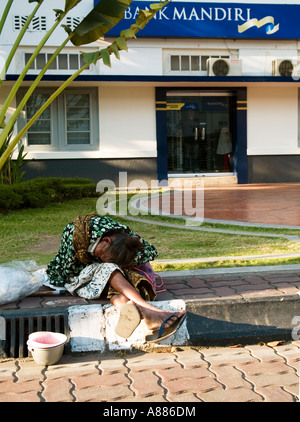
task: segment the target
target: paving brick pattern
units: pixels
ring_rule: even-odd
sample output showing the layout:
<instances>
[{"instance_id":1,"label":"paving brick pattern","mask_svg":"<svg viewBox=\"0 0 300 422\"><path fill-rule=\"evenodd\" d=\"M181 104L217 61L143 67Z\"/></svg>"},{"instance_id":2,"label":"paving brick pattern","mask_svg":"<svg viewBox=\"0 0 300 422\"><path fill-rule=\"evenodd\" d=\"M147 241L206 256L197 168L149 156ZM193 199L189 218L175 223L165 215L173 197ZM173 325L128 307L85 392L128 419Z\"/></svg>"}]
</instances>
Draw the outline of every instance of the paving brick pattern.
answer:
<instances>
[{"instance_id":1,"label":"paving brick pattern","mask_svg":"<svg viewBox=\"0 0 300 422\"><path fill-rule=\"evenodd\" d=\"M241 185L204 187L204 218L209 219L275 225L300 226L299 197L299 183L290 183L286 184L277 184ZM176 204L176 209L182 209L183 214L185 209L184 204L179 207L180 203L185 198L184 194L178 195L178 185L176 197L172 190L169 197L170 201L163 202L153 198L141 203L145 206L150 207L154 210L158 210L174 213L174 201ZM194 210L197 204L197 199L195 189L191 197L193 210ZM198 185L194 178L194 188ZM184 182L180 185L184 188Z\"/></svg>"},{"instance_id":2,"label":"paving brick pattern","mask_svg":"<svg viewBox=\"0 0 300 422\"><path fill-rule=\"evenodd\" d=\"M193 403L208 402L299 402L299 378L300 340L284 344L239 346L232 348L175 348L158 352L134 352L118 356L95 354L87 354L83 356L72 356L64 355L59 363L50 367L39 366L30 358L16 360L10 359L0 359L0 402L117 402L180 403L189 402Z\"/></svg>"},{"instance_id":3,"label":"paving brick pattern","mask_svg":"<svg viewBox=\"0 0 300 422\"><path fill-rule=\"evenodd\" d=\"M180 299L190 300L195 299L213 299L234 297L246 300L252 297L275 296L295 295L300 289L300 272L284 273L279 272L275 273L258 274L220 275L214 276L208 275L193 277L173 277L164 279L165 292L159 294L159 300Z\"/></svg>"}]
</instances>

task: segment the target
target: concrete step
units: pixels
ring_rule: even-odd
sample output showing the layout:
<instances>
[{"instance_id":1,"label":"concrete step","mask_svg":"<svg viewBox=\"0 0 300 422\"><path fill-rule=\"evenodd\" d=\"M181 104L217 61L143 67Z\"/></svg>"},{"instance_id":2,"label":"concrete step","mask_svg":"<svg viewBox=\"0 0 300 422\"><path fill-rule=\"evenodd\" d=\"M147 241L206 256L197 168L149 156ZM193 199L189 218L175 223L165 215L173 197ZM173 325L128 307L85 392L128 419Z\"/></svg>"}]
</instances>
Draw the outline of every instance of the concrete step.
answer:
<instances>
[{"instance_id":1,"label":"concrete step","mask_svg":"<svg viewBox=\"0 0 300 422\"><path fill-rule=\"evenodd\" d=\"M168 182L170 186L177 186L180 184L184 185L184 181L186 180L190 182L196 182L200 185L209 187L228 186L237 186L237 176L232 174L227 174L217 173L213 175L197 174L191 174L173 175L169 175Z\"/></svg>"}]
</instances>

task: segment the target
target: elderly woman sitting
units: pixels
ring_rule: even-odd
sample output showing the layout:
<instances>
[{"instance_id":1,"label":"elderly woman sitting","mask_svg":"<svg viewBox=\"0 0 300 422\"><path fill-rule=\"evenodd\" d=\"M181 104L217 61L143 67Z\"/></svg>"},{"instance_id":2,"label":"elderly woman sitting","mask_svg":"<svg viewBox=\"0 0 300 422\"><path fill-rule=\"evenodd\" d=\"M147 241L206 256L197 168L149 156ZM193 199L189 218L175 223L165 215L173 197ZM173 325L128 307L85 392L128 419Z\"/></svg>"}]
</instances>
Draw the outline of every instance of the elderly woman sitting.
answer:
<instances>
[{"instance_id":1,"label":"elderly woman sitting","mask_svg":"<svg viewBox=\"0 0 300 422\"><path fill-rule=\"evenodd\" d=\"M156 258L157 254L156 248L135 234L130 228L107 217L92 215L79 216L71 223L67 224L63 232L59 251L47 267L47 272L51 284L58 286L63 286L72 294L90 299L97 298L108 298L115 307L120 310L120 318L116 328L116 333L123 337L129 337L143 318L149 330L156 331L160 328L159 339L165 338L175 332L185 316L185 311L170 312L156 308L147 301L155 301L156 295L152 282L139 274L139 268L143 265Z\"/></svg>"}]
</instances>

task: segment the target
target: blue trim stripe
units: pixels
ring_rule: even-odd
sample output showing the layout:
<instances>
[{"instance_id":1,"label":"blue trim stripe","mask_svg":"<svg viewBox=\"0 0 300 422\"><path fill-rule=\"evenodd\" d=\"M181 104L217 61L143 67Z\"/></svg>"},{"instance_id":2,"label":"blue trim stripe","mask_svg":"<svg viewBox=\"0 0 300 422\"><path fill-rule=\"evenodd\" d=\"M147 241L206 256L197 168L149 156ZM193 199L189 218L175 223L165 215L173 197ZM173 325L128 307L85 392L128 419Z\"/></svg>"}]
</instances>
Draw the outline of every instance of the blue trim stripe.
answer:
<instances>
[{"instance_id":1,"label":"blue trim stripe","mask_svg":"<svg viewBox=\"0 0 300 422\"><path fill-rule=\"evenodd\" d=\"M299 83L299 81L290 77L285 77L277 76L279 77L251 76L228 76L222 77L214 76L210 77L206 76L156 76L148 75L142 76L128 75L80 75L75 80L75 82L88 81L113 81L136 82L186 82L184 81L193 82L207 82L211 83L216 82L255 82L253 83L262 82L267 83L271 82L286 83ZM66 81L71 75L56 75L46 75L41 79L44 81ZM19 75L17 74L6 75L6 80L10 81L18 79ZM35 80L37 75L26 75L24 80L30 81Z\"/></svg>"}]
</instances>

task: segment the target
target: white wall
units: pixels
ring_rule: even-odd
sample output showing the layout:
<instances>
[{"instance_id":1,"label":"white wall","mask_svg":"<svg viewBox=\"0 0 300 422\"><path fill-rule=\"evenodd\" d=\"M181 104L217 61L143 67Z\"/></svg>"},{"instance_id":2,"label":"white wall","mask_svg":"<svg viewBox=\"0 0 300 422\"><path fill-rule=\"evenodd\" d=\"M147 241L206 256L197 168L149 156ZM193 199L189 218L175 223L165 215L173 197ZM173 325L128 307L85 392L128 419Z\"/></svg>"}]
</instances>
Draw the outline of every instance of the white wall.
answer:
<instances>
[{"instance_id":1,"label":"white wall","mask_svg":"<svg viewBox=\"0 0 300 422\"><path fill-rule=\"evenodd\" d=\"M243 67L242 72L244 76L273 76L273 68L272 70L273 61L282 59L290 59L297 63L299 47L299 42L295 40L284 40L278 41L264 40L254 40L248 41L244 40L237 43L239 53L239 57L242 61Z\"/></svg>"},{"instance_id":2,"label":"white wall","mask_svg":"<svg viewBox=\"0 0 300 422\"><path fill-rule=\"evenodd\" d=\"M293 154L300 154L300 148L298 148L298 87L292 86L271 86L248 86L248 155L273 155L282 154L286 155Z\"/></svg>"},{"instance_id":3,"label":"white wall","mask_svg":"<svg viewBox=\"0 0 300 422\"><path fill-rule=\"evenodd\" d=\"M152 87L125 87L103 86L99 88L99 105L100 127L100 154L101 158L156 157L156 127L155 104L155 89Z\"/></svg>"},{"instance_id":4,"label":"white wall","mask_svg":"<svg viewBox=\"0 0 300 422\"><path fill-rule=\"evenodd\" d=\"M36 2L30 3L26 0L15 0L12 5L1 36L1 45L9 44L8 45L12 44L18 33L13 28L13 16L18 15L23 16L27 16L32 12L36 5ZM55 23L55 14L54 9L64 9L65 2L61 0L51 0L51 2L45 0L36 13L36 16L47 16L47 31ZM69 12L68 16L83 17L93 8L94 0L83 0ZM59 25L55 30L53 34L47 42L47 45L51 45L56 46L61 44L67 37L66 31ZM42 38L44 36L45 32L38 33L34 31L26 31L21 44L26 45L33 46L37 44L37 40ZM7 2L2 0L0 3L0 16L1 16ZM65 23L65 18L62 23Z\"/></svg>"},{"instance_id":5,"label":"white wall","mask_svg":"<svg viewBox=\"0 0 300 422\"><path fill-rule=\"evenodd\" d=\"M103 75L162 75L162 51L161 47L143 47L130 47L127 52L121 52L121 59L119 60L112 56L111 57L111 67L105 66L101 61L100 66L100 74Z\"/></svg>"}]
</instances>

